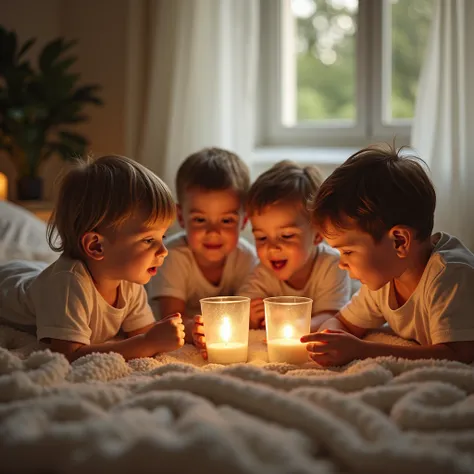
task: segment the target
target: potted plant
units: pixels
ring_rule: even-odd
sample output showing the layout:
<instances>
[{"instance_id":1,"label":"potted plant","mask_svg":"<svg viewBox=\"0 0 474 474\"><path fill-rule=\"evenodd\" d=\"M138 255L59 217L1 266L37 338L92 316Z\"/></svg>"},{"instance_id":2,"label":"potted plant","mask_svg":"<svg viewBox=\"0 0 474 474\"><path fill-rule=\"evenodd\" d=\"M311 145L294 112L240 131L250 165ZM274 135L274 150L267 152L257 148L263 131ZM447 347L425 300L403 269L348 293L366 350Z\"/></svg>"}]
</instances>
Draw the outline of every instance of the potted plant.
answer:
<instances>
[{"instance_id":1,"label":"potted plant","mask_svg":"<svg viewBox=\"0 0 474 474\"><path fill-rule=\"evenodd\" d=\"M8 31L0 25L0 148L7 152L15 165L18 177L18 199L40 199L42 195L42 180L39 174L41 164L53 154L59 154L64 160L70 160L85 153L88 143L87 138L70 128L89 119L82 111L87 104L100 105L104 102L96 94L101 87L95 84L78 86L80 75L70 71L71 66L76 62L77 57L66 54L75 43L60 37L51 41L43 47L39 54L37 67L35 69L25 55L37 39L32 38L20 45L15 31Z\"/></svg>"}]
</instances>

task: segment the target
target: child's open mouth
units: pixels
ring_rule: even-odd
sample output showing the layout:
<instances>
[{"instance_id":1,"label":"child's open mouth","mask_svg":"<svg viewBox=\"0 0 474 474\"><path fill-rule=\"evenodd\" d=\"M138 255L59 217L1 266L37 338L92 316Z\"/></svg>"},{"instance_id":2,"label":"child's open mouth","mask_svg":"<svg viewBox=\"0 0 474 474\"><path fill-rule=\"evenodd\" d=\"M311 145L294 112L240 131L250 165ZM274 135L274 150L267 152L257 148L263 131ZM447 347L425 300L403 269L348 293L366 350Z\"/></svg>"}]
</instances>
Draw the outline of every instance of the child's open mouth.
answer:
<instances>
[{"instance_id":1,"label":"child's open mouth","mask_svg":"<svg viewBox=\"0 0 474 474\"><path fill-rule=\"evenodd\" d=\"M148 273L152 275L152 276L156 275L157 271L157 267L151 267L148 269Z\"/></svg>"},{"instance_id":2,"label":"child's open mouth","mask_svg":"<svg viewBox=\"0 0 474 474\"><path fill-rule=\"evenodd\" d=\"M275 270L279 270L283 269L286 265L287 264L287 260L272 260L271 263L273 269Z\"/></svg>"},{"instance_id":3,"label":"child's open mouth","mask_svg":"<svg viewBox=\"0 0 474 474\"><path fill-rule=\"evenodd\" d=\"M218 250L222 248L222 244L204 244L204 246L206 249L213 250Z\"/></svg>"}]
</instances>

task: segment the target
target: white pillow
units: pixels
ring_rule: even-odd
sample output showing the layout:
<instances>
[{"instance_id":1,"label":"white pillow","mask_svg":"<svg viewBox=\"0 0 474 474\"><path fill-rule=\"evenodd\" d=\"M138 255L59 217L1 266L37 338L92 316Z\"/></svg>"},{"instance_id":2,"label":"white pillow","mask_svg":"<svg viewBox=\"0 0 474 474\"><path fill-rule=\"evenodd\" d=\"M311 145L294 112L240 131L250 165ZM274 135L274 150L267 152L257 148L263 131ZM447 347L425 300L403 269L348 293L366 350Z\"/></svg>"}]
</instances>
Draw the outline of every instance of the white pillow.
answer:
<instances>
[{"instance_id":1,"label":"white pillow","mask_svg":"<svg viewBox=\"0 0 474 474\"><path fill-rule=\"evenodd\" d=\"M47 242L46 235L46 224L33 214L21 207L7 201L0 200L0 264L16 259L38 261L50 263L58 259L59 254L51 250Z\"/></svg>"}]
</instances>

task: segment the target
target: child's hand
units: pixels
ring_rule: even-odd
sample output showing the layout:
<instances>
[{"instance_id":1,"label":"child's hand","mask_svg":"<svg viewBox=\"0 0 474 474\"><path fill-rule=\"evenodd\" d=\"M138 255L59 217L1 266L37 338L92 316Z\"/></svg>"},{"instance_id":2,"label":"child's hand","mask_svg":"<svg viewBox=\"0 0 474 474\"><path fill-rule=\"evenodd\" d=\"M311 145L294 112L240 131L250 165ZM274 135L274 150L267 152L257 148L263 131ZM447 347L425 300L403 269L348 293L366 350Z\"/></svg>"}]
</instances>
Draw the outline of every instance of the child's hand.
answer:
<instances>
[{"instance_id":1,"label":"child's hand","mask_svg":"<svg viewBox=\"0 0 474 474\"><path fill-rule=\"evenodd\" d=\"M203 358L207 360L207 354L205 337L204 332L203 319L201 315L196 315L194 318L193 339L193 343L198 349Z\"/></svg>"},{"instance_id":2,"label":"child's hand","mask_svg":"<svg viewBox=\"0 0 474 474\"><path fill-rule=\"evenodd\" d=\"M353 335L341 330L334 330L326 329L322 331L301 337L301 342L306 343L310 358L323 367L336 366L342 366L356 359L360 359L365 358L365 349L367 343Z\"/></svg>"},{"instance_id":3,"label":"child's hand","mask_svg":"<svg viewBox=\"0 0 474 474\"><path fill-rule=\"evenodd\" d=\"M252 300L250 304L250 329L265 329L265 312L263 300L262 298L258 298Z\"/></svg>"},{"instance_id":4,"label":"child's hand","mask_svg":"<svg viewBox=\"0 0 474 474\"><path fill-rule=\"evenodd\" d=\"M151 345L155 353L168 352L176 350L184 345L184 327L180 313L175 313L177 314L170 315L157 322L144 336L146 343Z\"/></svg>"},{"instance_id":5,"label":"child's hand","mask_svg":"<svg viewBox=\"0 0 474 474\"><path fill-rule=\"evenodd\" d=\"M194 318L189 316L185 316L183 319L184 328L185 332L185 343L192 344L194 344L193 336L194 328Z\"/></svg>"}]
</instances>

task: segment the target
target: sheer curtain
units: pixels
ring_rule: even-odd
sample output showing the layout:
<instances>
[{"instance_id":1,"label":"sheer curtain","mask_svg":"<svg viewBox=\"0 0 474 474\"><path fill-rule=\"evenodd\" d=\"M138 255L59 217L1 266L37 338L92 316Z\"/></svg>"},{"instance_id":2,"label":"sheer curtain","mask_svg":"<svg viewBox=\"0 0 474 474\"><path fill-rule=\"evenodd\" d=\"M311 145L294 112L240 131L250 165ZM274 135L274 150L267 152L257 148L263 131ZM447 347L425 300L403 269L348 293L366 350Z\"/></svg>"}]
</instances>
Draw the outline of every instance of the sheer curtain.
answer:
<instances>
[{"instance_id":1,"label":"sheer curtain","mask_svg":"<svg viewBox=\"0 0 474 474\"><path fill-rule=\"evenodd\" d=\"M203 147L213 145L231 149L246 160L250 159L254 139L259 27L259 2L254 0L149 0L145 2L130 2L129 44L129 63L128 146L130 154L157 173L172 187L179 164L187 155Z\"/></svg>"},{"instance_id":2,"label":"sheer curtain","mask_svg":"<svg viewBox=\"0 0 474 474\"><path fill-rule=\"evenodd\" d=\"M435 230L442 230L459 237L470 249L474 251L474 221L473 217L474 195L474 133L471 129L474 117L474 30L472 26L474 22L474 2L466 0L437 0L431 39L420 81L412 138L412 146L429 165L437 192L438 203L435 218Z\"/></svg>"}]
</instances>

